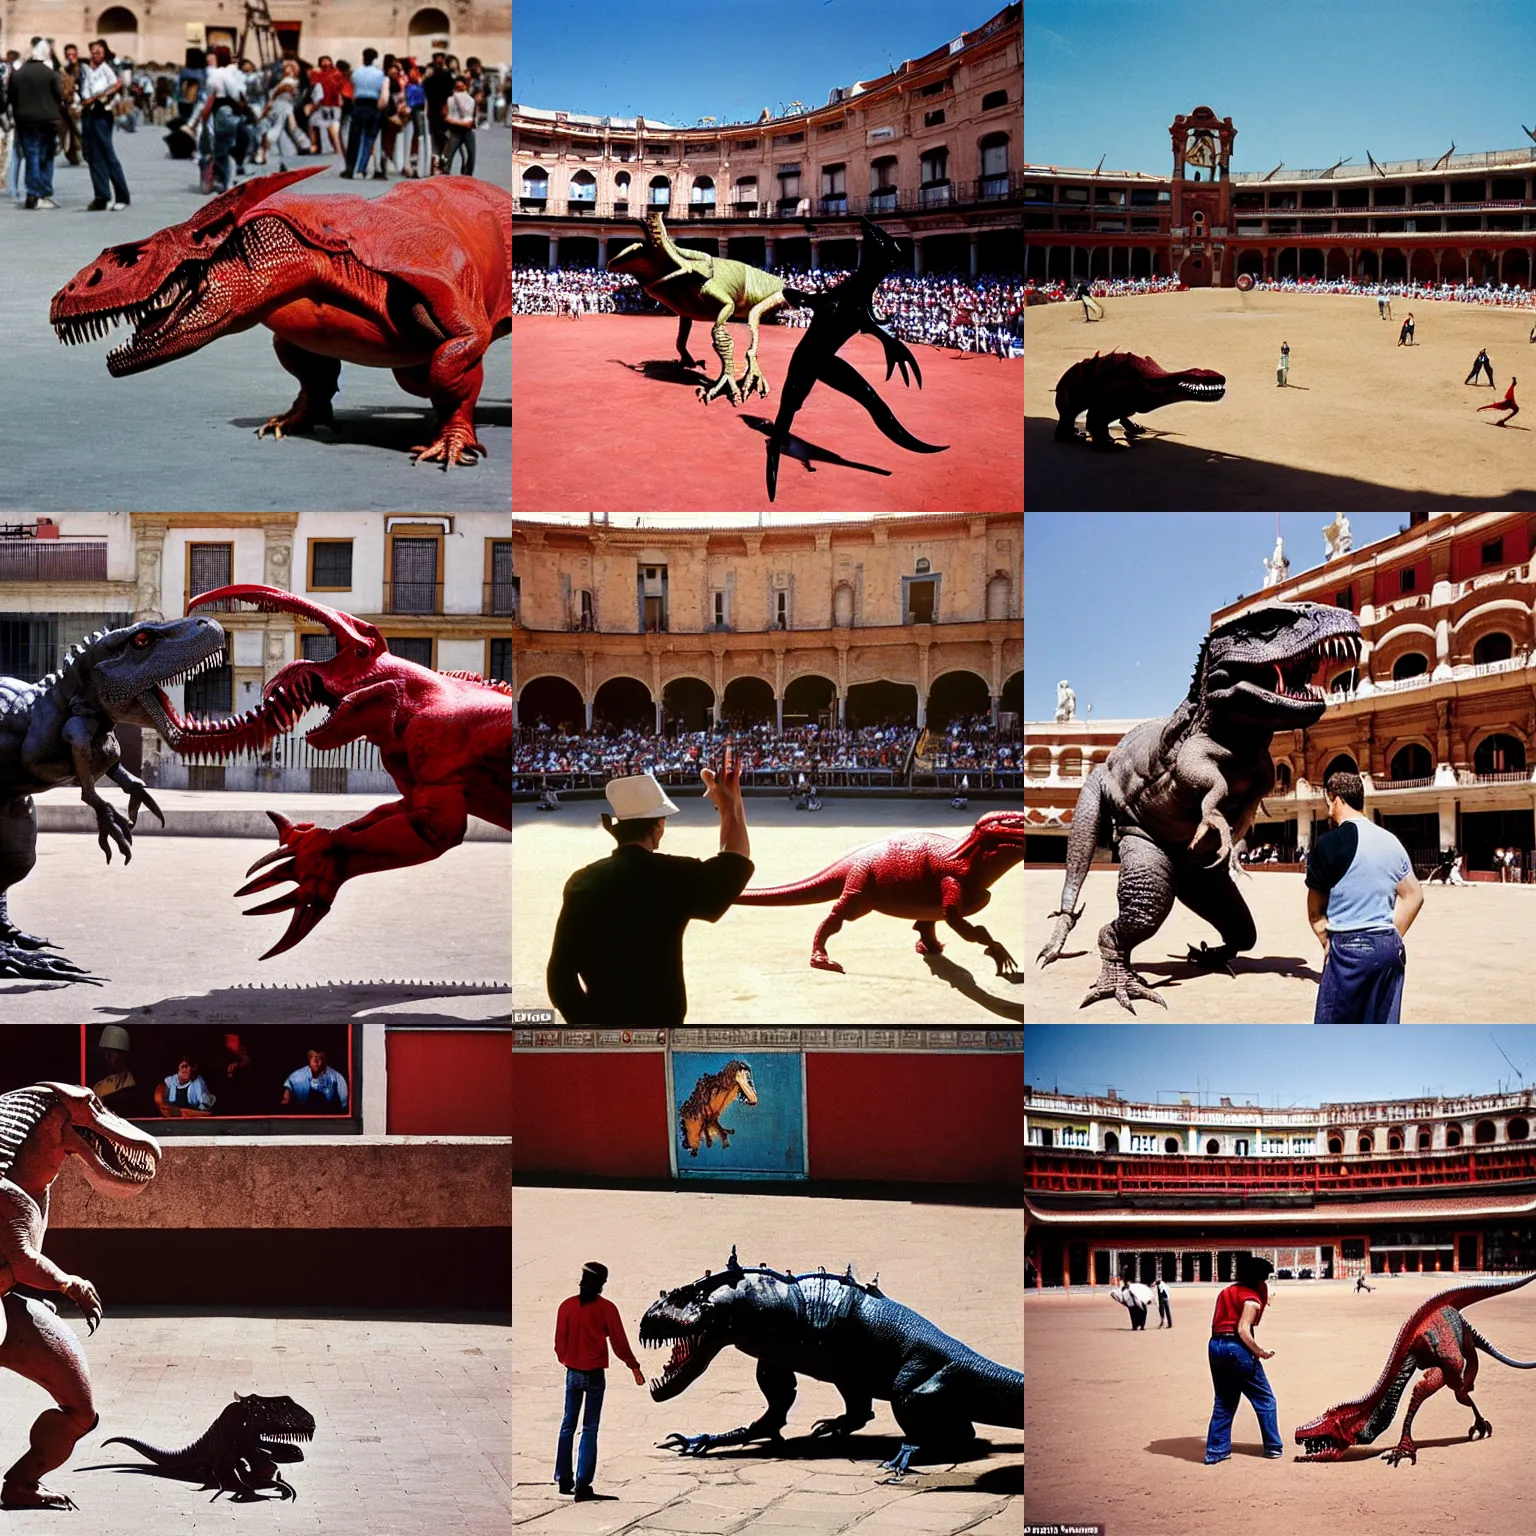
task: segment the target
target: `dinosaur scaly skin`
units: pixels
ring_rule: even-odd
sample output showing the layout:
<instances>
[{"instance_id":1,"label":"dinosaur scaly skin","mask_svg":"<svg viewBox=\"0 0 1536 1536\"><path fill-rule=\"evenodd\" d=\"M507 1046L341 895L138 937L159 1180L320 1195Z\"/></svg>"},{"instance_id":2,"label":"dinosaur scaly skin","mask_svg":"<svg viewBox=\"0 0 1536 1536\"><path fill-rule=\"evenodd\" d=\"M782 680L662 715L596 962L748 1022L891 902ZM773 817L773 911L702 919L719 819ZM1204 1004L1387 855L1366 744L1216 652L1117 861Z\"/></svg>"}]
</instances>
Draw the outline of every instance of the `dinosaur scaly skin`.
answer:
<instances>
[{"instance_id":1,"label":"dinosaur scaly skin","mask_svg":"<svg viewBox=\"0 0 1536 1536\"><path fill-rule=\"evenodd\" d=\"M32 684L0 676L0 977L96 983L96 979L62 957L44 954L49 942L19 931L8 918L7 891L30 873L36 861L37 827L33 795L71 784L96 815L99 843L110 864L114 845L129 862L139 809L145 805L164 824L164 817L142 780L123 766L114 726L121 723L159 730L171 707L162 690L222 661L224 634L216 620L200 616L99 632L70 650L59 670ZM126 818L101 796L94 785L106 777L129 793Z\"/></svg>"},{"instance_id":2,"label":"dinosaur scaly skin","mask_svg":"<svg viewBox=\"0 0 1536 1536\"><path fill-rule=\"evenodd\" d=\"M256 178L207 203L193 218L142 240L109 248L54 294L49 321L66 344L90 340L125 319L136 328L130 340L108 354L108 372L119 378L186 356L223 336L264 324L273 332L277 360L302 386L292 407L257 430L277 437L333 424L332 408L342 362L391 369L405 391L431 400L441 422L438 437L413 451L415 462L469 463L486 453L474 430L473 413L482 386L484 353L511 325L511 199L509 191L472 178L446 177L402 183L377 200L338 195L302 196L283 190L325 168L313 168Z\"/></svg>"},{"instance_id":3,"label":"dinosaur scaly skin","mask_svg":"<svg viewBox=\"0 0 1536 1536\"><path fill-rule=\"evenodd\" d=\"M726 1270L662 1294L643 1316L637 1333L642 1346L674 1345L667 1364L649 1386L654 1402L675 1398L704 1373L719 1351L732 1346L757 1359L756 1380L768 1403L765 1413L750 1425L725 1433L690 1437L675 1433L661 1444L684 1455L703 1455L715 1447L767 1440L778 1446L797 1390L797 1372L834 1384L847 1410L835 1419L817 1421L811 1437L848 1435L872 1420L874 1398L889 1400L905 1442L890 1461L880 1464L901 1477L914 1453L966 1452L976 1423L1023 1428L1023 1375L975 1352L910 1309L883 1296L876 1281L861 1285L850 1266L843 1275L778 1273L766 1267L742 1268L733 1249Z\"/></svg>"},{"instance_id":4,"label":"dinosaur scaly skin","mask_svg":"<svg viewBox=\"0 0 1536 1536\"><path fill-rule=\"evenodd\" d=\"M167 1451L130 1436L114 1436L101 1445L124 1444L144 1455L169 1477L202 1479L202 1488L217 1487L213 1500L228 1491L236 1502L261 1501L258 1489L275 1488L280 1499L296 1499L297 1493L278 1471L279 1464L300 1462L305 1458L298 1442L311 1442L315 1432L315 1418L290 1397L243 1396L236 1391L234 1399L196 1441L181 1450Z\"/></svg>"},{"instance_id":5,"label":"dinosaur scaly skin","mask_svg":"<svg viewBox=\"0 0 1536 1536\"><path fill-rule=\"evenodd\" d=\"M37 1298L43 1293L60 1294L81 1310L92 1333L102 1318L101 1300L90 1281L62 1270L41 1252L48 1220L50 1187L68 1157L77 1157L92 1189L115 1198L135 1195L154 1177L162 1150L151 1136L110 1112L90 1089L58 1083L43 1083L0 1095L0 1364L42 1387L58 1405L41 1414L32 1427L30 1449L6 1471L0 1490L0 1508L74 1508L68 1497L41 1488L41 1476L66 1462L77 1441L97 1424L86 1358L74 1334L59 1321L52 1303Z\"/></svg>"},{"instance_id":6,"label":"dinosaur scaly skin","mask_svg":"<svg viewBox=\"0 0 1536 1536\"><path fill-rule=\"evenodd\" d=\"M467 673L437 672L391 654L379 629L369 622L270 586L240 583L201 593L189 607L237 599L269 612L292 613L325 626L337 640L337 653L327 661L294 660L268 681L260 704L238 716L213 722L193 722L171 717L160 730L177 753L222 756L260 750L317 706L329 712L304 738L319 751L335 750L362 738L373 743L402 796L333 831L268 812L279 832L279 847L255 862L247 874L275 865L236 892L238 898L293 880L296 888L248 911L246 915L293 912L284 936L260 958L269 958L297 945L328 913L343 882L361 874L429 862L464 840L470 815L510 829L512 736L511 687Z\"/></svg>"},{"instance_id":7,"label":"dinosaur scaly skin","mask_svg":"<svg viewBox=\"0 0 1536 1536\"><path fill-rule=\"evenodd\" d=\"M1233 844L1247 832L1275 776L1269 749L1275 730L1307 727L1323 716L1326 694L1308 682L1323 657L1357 660L1362 645L1359 624L1347 610L1307 603L1267 605L1224 622L1206 636L1186 701L1167 719L1143 722L1125 735L1083 785L1070 830L1065 881L1055 929L1037 957L1044 966L1057 958L1082 909L1073 910L1096 847L1113 832L1119 847L1118 917L1099 931L1102 972L1081 1006L1112 997L1131 1013L1137 997L1167 1006L1131 967L1131 951L1163 926L1176 898L1219 930L1223 944L1190 953L1200 965L1229 969L1232 956L1253 946L1257 931L1228 864Z\"/></svg>"},{"instance_id":8,"label":"dinosaur scaly skin","mask_svg":"<svg viewBox=\"0 0 1536 1536\"><path fill-rule=\"evenodd\" d=\"M697 366L686 345L693 320L709 322L722 371L710 385L696 388L698 399L707 404L724 392L736 406L756 392L766 398L770 390L756 363L761 319L787 303L782 279L748 264L678 247L667 233L661 211L653 210L642 220L646 237L623 248L606 263L609 271L633 274L651 297L680 317L676 348L685 367ZM733 345L726 321L746 319L752 336L741 379L733 378Z\"/></svg>"},{"instance_id":9,"label":"dinosaur scaly skin","mask_svg":"<svg viewBox=\"0 0 1536 1536\"><path fill-rule=\"evenodd\" d=\"M1057 425L1054 436L1058 442L1077 442L1076 418L1086 412L1088 433L1094 448L1108 452L1118 446L1109 431L1111 420L1120 420L1128 444L1147 429L1130 419L1133 413L1147 411L1184 400L1214 402L1224 397L1225 376L1211 370L1197 368L1168 373L1150 358L1118 351L1102 356L1098 353L1071 366L1061 377L1056 388Z\"/></svg>"},{"instance_id":10,"label":"dinosaur scaly skin","mask_svg":"<svg viewBox=\"0 0 1536 1536\"><path fill-rule=\"evenodd\" d=\"M1337 1405L1295 1431L1295 1439L1307 1452L1298 1461L1339 1461L1352 1445L1372 1443L1390 1426L1403 1392L1416 1370L1425 1372L1411 1397L1400 1440L1383 1458L1396 1467L1405 1458L1416 1464L1416 1446L1411 1436L1412 1423L1423 1402L1444 1386L1449 1386L1457 1400L1475 1413L1468 1439L1491 1436L1492 1426L1477 1409L1470 1395L1477 1375L1479 1350L1507 1365L1520 1369L1536 1369L1536 1363L1511 1359L1491 1344L1461 1315L1460 1308L1519 1288L1536 1279L1535 1273L1515 1280L1453 1286L1423 1301L1402 1325L1379 1379L1364 1397Z\"/></svg>"},{"instance_id":11,"label":"dinosaur scaly skin","mask_svg":"<svg viewBox=\"0 0 1536 1536\"><path fill-rule=\"evenodd\" d=\"M941 918L964 939L984 945L984 952L995 961L998 975L1017 976L1017 966L1005 947L982 927L966 921L991 901L990 886L1024 857L1025 820L1022 811L994 811L980 817L969 834L959 841L939 834L911 834L864 845L807 880L781 886L743 891L736 904L774 906L805 904L835 898L833 908L815 932L811 967L842 973L843 967L828 957L825 943L842 925L873 911L914 920L919 955L942 953L934 927Z\"/></svg>"}]
</instances>

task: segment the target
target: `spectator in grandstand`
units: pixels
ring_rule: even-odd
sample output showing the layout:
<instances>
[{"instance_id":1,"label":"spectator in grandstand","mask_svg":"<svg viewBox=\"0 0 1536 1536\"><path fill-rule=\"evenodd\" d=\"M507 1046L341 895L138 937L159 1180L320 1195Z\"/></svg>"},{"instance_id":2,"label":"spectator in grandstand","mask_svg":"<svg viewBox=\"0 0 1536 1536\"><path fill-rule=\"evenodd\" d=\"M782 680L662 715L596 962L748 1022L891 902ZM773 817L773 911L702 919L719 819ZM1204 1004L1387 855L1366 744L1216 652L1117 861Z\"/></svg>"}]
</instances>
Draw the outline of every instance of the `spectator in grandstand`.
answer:
<instances>
[{"instance_id":1,"label":"spectator in grandstand","mask_svg":"<svg viewBox=\"0 0 1536 1536\"><path fill-rule=\"evenodd\" d=\"M1362 1290L1368 1293L1373 1292L1374 1288L1365 1283L1365 1276L1363 1272L1358 1275L1354 1293L1358 1295Z\"/></svg>"},{"instance_id":2,"label":"spectator in grandstand","mask_svg":"<svg viewBox=\"0 0 1536 1536\"><path fill-rule=\"evenodd\" d=\"M1244 1254L1237 1258L1236 1280L1217 1295L1207 1356L1216 1398L1207 1434L1205 1460L1209 1466L1230 1459L1232 1422L1241 1397L1247 1396L1259 1420L1265 1458L1281 1459L1285 1452L1278 1428L1277 1404L1261 1363L1275 1353L1258 1346L1254 1334L1268 1304L1267 1278L1274 1268L1267 1260Z\"/></svg>"},{"instance_id":3,"label":"spectator in grandstand","mask_svg":"<svg viewBox=\"0 0 1536 1536\"><path fill-rule=\"evenodd\" d=\"M1121 1277L1119 1285L1111 1288L1110 1296L1129 1310L1131 1331L1144 1331L1148 1309L1152 1303L1154 1294L1150 1289L1139 1284L1134 1284L1126 1277Z\"/></svg>"},{"instance_id":4,"label":"spectator in grandstand","mask_svg":"<svg viewBox=\"0 0 1536 1536\"><path fill-rule=\"evenodd\" d=\"M687 1009L682 940L689 920L717 921L746 886L754 870L737 768L728 747L719 773L705 767L700 775L720 817L720 851L707 861L658 854L668 817L679 810L649 773L611 780L605 792L613 813L602 821L617 845L609 857L576 871L567 882L545 978L550 1001L569 1023L673 1026L683 1023Z\"/></svg>"},{"instance_id":5,"label":"spectator in grandstand","mask_svg":"<svg viewBox=\"0 0 1536 1536\"><path fill-rule=\"evenodd\" d=\"M1487 353L1486 348L1482 348L1477 356L1468 377L1464 381L1464 385L1471 385L1477 382L1480 374L1486 370L1487 382L1491 388L1494 384L1494 378L1490 360Z\"/></svg>"},{"instance_id":6,"label":"spectator in grandstand","mask_svg":"<svg viewBox=\"0 0 1536 1536\"><path fill-rule=\"evenodd\" d=\"M1518 378L1512 377L1511 383L1505 395L1501 400L1478 408L1479 411L1490 410L1502 410L1508 413L1494 424L1502 428L1520 412L1514 397L1515 386Z\"/></svg>"},{"instance_id":7,"label":"spectator in grandstand","mask_svg":"<svg viewBox=\"0 0 1536 1536\"><path fill-rule=\"evenodd\" d=\"M1314 1023L1399 1023L1406 966L1405 935L1423 905L1423 892L1404 847L1395 836L1364 816L1364 784L1357 773L1339 772L1328 775L1324 787L1331 829L1315 842L1309 854L1306 875L1308 919L1325 952Z\"/></svg>"},{"instance_id":8,"label":"spectator in grandstand","mask_svg":"<svg viewBox=\"0 0 1536 1536\"><path fill-rule=\"evenodd\" d=\"M1170 1328L1173 1326L1171 1316L1169 1293L1163 1280L1160 1278L1156 1281L1155 1288L1159 1313L1159 1328L1166 1326Z\"/></svg>"}]
</instances>

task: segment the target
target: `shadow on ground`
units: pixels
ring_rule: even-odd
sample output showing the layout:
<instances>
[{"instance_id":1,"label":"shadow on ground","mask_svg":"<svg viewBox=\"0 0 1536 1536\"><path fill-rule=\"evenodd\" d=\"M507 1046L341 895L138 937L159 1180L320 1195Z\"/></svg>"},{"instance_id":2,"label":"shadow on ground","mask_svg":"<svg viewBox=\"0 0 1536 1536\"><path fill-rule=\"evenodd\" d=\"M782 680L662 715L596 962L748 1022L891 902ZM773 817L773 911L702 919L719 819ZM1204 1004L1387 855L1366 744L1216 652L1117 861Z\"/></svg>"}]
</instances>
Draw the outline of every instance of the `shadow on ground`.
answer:
<instances>
[{"instance_id":1,"label":"shadow on ground","mask_svg":"<svg viewBox=\"0 0 1536 1536\"><path fill-rule=\"evenodd\" d=\"M1023 1022L1023 1002L1014 1003L1011 999L994 996L983 988L969 971L943 955L923 955L923 962L934 976L946 982L983 1008L999 1017ZM1012 984L1022 985L1024 981L1023 973L1006 979Z\"/></svg>"},{"instance_id":2,"label":"shadow on ground","mask_svg":"<svg viewBox=\"0 0 1536 1536\"><path fill-rule=\"evenodd\" d=\"M1145 1447L1148 1453L1204 1465L1206 1441L1203 1437L1187 1436L1153 1441ZM1367 1461L1380 1458L1389 1447L1382 1444L1365 1447L1355 1447L1345 1452L1339 1462ZM1418 1450L1468 1444L1465 1436L1415 1441ZM1241 1445L1233 1444L1231 1456L1262 1460L1264 1455L1261 1445ZM1290 1459L1301 1461L1299 1453ZM1314 1463L1321 1466L1329 1463Z\"/></svg>"},{"instance_id":3,"label":"shadow on ground","mask_svg":"<svg viewBox=\"0 0 1536 1536\"><path fill-rule=\"evenodd\" d=\"M252 1025L264 1023L330 1023L400 1013L414 1024L463 1024L463 1017L448 1011L426 1012L408 1005L446 997L477 997L511 993L509 984L492 982L338 982L308 986L238 987L220 989L198 996L178 995L134 1008L99 1006L92 1011L115 1023L200 1024L223 1022ZM510 1023L510 1001L505 1016Z\"/></svg>"},{"instance_id":4,"label":"shadow on ground","mask_svg":"<svg viewBox=\"0 0 1536 1536\"><path fill-rule=\"evenodd\" d=\"M421 446L433 442L438 430L436 412L403 403L400 407L350 411L336 410L334 428L323 427L295 435L321 445L373 447L408 455ZM511 403L481 402L475 408L473 419L477 428L511 428ZM245 417L230 418L229 425L254 432L266 424L269 416ZM284 407L278 405L272 414L278 414Z\"/></svg>"}]
</instances>

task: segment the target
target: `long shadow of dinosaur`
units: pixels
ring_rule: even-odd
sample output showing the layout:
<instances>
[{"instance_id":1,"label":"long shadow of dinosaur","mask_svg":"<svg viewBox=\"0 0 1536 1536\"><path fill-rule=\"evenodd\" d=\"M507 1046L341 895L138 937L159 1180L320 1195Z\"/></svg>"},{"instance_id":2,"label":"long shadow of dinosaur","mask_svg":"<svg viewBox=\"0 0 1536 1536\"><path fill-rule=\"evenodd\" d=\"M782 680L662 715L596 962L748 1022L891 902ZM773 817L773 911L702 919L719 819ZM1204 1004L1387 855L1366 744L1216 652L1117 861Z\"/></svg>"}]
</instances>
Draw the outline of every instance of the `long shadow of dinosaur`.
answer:
<instances>
[{"instance_id":1,"label":"long shadow of dinosaur","mask_svg":"<svg viewBox=\"0 0 1536 1536\"><path fill-rule=\"evenodd\" d=\"M787 434L781 444L783 454L801 462L808 473L815 473L813 460L838 466L889 477L894 471L881 467L850 460L828 449L823 448L793 434ZM744 424L770 438L775 431L774 423L763 417L745 415L740 418Z\"/></svg>"},{"instance_id":2,"label":"long shadow of dinosaur","mask_svg":"<svg viewBox=\"0 0 1536 1536\"><path fill-rule=\"evenodd\" d=\"M1023 1002L1016 1004L1009 999L997 997L985 990L965 968L941 955L924 955L923 961L933 975L947 982L958 991L997 1017L1023 1022ZM1016 984L1022 984L1024 978L1022 972L1016 979Z\"/></svg>"},{"instance_id":3,"label":"long shadow of dinosaur","mask_svg":"<svg viewBox=\"0 0 1536 1536\"><path fill-rule=\"evenodd\" d=\"M103 1004L94 1010L105 1022L122 1023L189 1024L337 1023L404 1010L409 1005L432 999L511 995L509 982L407 981L370 982L338 981L304 986L226 987L199 996L179 995L131 1008ZM421 1025L465 1025L465 1018L447 1011L425 1012L413 1009L401 1016ZM505 1012L474 1022L511 1023L510 1000Z\"/></svg>"}]
</instances>

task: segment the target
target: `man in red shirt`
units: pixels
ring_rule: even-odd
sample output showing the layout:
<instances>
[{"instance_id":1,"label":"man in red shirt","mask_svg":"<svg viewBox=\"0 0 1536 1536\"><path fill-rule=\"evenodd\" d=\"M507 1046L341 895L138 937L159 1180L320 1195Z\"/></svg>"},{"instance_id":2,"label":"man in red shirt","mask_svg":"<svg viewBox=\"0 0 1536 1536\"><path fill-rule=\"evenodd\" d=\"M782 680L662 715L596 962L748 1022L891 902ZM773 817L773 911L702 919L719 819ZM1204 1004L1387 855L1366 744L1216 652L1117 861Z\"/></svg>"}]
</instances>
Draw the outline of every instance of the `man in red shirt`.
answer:
<instances>
[{"instance_id":1,"label":"man in red shirt","mask_svg":"<svg viewBox=\"0 0 1536 1536\"><path fill-rule=\"evenodd\" d=\"M576 1502L597 1499L592 1487L597 1457L597 1443L610 1339L616 1354L631 1369L636 1385L644 1386L645 1377L629 1345L618 1309L600 1294L608 1275L607 1267L595 1261L583 1265L578 1294L562 1301L557 1314L555 1349L558 1361L567 1368L565 1408L558 1441L555 1477L562 1495L574 1492ZM578 1417L582 1416L582 1431L573 1490L572 1471L572 1448Z\"/></svg>"},{"instance_id":2,"label":"man in red shirt","mask_svg":"<svg viewBox=\"0 0 1536 1536\"><path fill-rule=\"evenodd\" d=\"M1230 1458L1232 1421L1242 1397L1246 1396L1254 1407L1260 1426L1265 1458L1282 1459L1284 1451L1277 1424L1277 1404L1261 1362L1274 1354L1260 1346L1253 1335L1269 1302L1266 1280L1274 1268L1268 1260L1244 1254L1237 1259L1236 1280L1217 1295L1207 1356L1214 1387L1214 1405L1206 1442L1205 1464L1217 1464Z\"/></svg>"}]
</instances>

